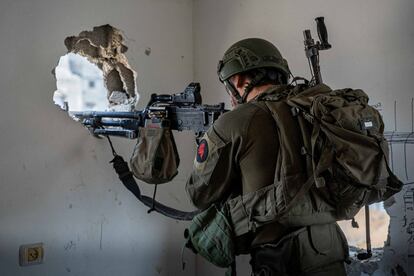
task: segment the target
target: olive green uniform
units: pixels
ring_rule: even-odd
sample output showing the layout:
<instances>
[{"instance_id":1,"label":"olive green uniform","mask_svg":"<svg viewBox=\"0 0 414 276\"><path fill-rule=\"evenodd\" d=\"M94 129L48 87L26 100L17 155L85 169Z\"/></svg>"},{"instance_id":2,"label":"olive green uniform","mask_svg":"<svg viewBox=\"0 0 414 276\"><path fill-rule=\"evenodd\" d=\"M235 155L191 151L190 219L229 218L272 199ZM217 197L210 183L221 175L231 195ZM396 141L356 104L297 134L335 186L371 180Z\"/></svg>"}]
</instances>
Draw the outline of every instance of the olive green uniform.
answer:
<instances>
[{"instance_id":1,"label":"olive green uniform","mask_svg":"<svg viewBox=\"0 0 414 276\"><path fill-rule=\"evenodd\" d=\"M222 115L206 133L199 145L194 163L194 169L187 183L187 191L194 205L200 209L204 209L217 202L222 202L231 197L252 192L274 183L275 171L280 164L278 160L280 146L275 122L264 103L253 100L247 103L239 105L233 110ZM311 232L311 227L297 229L287 228L277 222L259 228L256 232L238 238L237 244L239 253L252 253L252 269L257 268L257 252L261 253L266 248L273 246L284 237L279 244L286 254L299 257L302 261L311 258L310 262L302 266L300 271L317 271L323 266L339 263L331 272L342 276L344 272L342 263L345 257L346 242L340 229L334 223L319 227L318 231L332 237L321 237L320 242L327 239L332 241L324 248L325 252L316 251L312 252L308 235L301 231ZM297 270L298 264L288 260L283 260L284 265L294 265ZM275 87L263 93L273 93ZM275 260L274 264L283 262ZM278 272L284 274L283 269Z\"/></svg>"}]
</instances>

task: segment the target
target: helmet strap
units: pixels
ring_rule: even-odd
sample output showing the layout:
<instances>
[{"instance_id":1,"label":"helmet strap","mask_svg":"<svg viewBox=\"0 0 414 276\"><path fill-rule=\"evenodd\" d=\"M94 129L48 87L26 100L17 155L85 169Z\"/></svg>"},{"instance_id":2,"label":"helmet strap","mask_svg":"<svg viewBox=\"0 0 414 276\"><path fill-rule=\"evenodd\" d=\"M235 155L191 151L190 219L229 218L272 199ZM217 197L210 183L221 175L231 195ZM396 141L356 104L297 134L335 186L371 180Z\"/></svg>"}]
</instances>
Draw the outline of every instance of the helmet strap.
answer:
<instances>
[{"instance_id":1,"label":"helmet strap","mask_svg":"<svg viewBox=\"0 0 414 276\"><path fill-rule=\"evenodd\" d=\"M238 104L242 104L243 102L242 98L235 87L234 86L230 81L229 79L225 80L223 82L226 88L236 100Z\"/></svg>"},{"instance_id":2,"label":"helmet strap","mask_svg":"<svg viewBox=\"0 0 414 276\"><path fill-rule=\"evenodd\" d=\"M243 97L242 95L241 103L245 103L249 94L253 89L254 88L249 85L245 87Z\"/></svg>"},{"instance_id":3,"label":"helmet strap","mask_svg":"<svg viewBox=\"0 0 414 276\"><path fill-rule=\"evenodd\" d=\"M259 69L258 71L257 69L257 73L244 89L244 93L241 99L241 103L245 103L249 94L257 84L258 84L265 78L266 74L266 70L262 69Z\"/></svg>"}]
</instances>

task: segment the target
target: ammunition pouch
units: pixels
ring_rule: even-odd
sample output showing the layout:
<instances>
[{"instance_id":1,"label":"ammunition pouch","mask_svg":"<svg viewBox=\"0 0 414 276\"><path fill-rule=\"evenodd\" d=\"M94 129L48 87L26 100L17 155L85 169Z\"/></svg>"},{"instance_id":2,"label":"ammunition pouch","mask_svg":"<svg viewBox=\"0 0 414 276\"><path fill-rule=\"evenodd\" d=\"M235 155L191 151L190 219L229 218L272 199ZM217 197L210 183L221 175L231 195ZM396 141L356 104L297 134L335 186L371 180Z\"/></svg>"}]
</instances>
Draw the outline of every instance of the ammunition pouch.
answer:
<instances>
[{"instance_id":1,"label":"ammunition pouch","mask_svg":"<svg viewBox=\"0 0 414 276\"><path fill-rule=\"evenodd\" d=\"M136 145L133 152L130 162L131 170L135 177L149 184L161 184L171 181L178 173L178 167L180 161L175 141L171 130L164 128L140 128Z\"/></svg>"},{"instance_id":2,"label":"ammunition pouch","mask_svg":"<svg viewBox=\"0 0 414 276\"><path fill-rule=\"evenodd\" d=\"M235 251L233 230L228 218L227 209L216 205L212 205L207 209L203 211L194 217L189 227L185 230L184 234L186 239L186 246L196 253L200 254L204 258L211 263L219 267L229 268L227 275L234 275Z\"/></svg>"}]
</instances>

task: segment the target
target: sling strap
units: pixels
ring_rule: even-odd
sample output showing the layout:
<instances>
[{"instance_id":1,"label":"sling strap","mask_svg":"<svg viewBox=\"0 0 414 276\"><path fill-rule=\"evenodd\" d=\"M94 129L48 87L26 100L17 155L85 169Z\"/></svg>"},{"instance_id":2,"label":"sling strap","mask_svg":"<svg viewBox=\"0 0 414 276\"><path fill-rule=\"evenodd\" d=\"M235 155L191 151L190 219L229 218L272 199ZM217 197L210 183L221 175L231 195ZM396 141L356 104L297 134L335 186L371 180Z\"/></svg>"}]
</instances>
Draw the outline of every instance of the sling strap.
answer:
<instances>
[{"instance_id":1,"label":"sling strap","mask_svg":"<svg viewBox=\"0 0 414 276\"><path fill-rule=\"evenodd\" d=\"M199 210L188 212L175 209L171 207L165 205L155 200L155 192L152 198L141 194L138 184L135 180L132 173L129 168L128 164L123 158L123 157L117 154L109 137L107 136L108 141L110 145L114 158L110 162L113 166L119 178L124 185L137 199L150 208L148 212L155 211L167 217L178 220L185 221L190 221L196 215L200 212Z\"/></svg>"}]
</instances>

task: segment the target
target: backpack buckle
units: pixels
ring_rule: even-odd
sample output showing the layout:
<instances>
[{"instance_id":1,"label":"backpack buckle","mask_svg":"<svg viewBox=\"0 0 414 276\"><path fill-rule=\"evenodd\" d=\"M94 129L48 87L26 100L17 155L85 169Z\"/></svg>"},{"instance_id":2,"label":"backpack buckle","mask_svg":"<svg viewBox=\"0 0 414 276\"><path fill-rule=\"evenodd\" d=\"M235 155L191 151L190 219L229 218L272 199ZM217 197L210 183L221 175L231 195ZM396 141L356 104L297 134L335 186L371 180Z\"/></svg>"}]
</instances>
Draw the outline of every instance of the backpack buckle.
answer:
<instances>
[{"instance_id":1,"label":"backpack buckle","mask_svg":"<svg viewBox=\"0 0 414 276\"><path fill-rule=\"evenodd\" d=\"M248 225L249 231L250 231L254 233L256 232L257 226L257 225L253 218L253 212L252 209L249 215L249 227Z\"/></svg>"},{"instance_id":2,"label":"backpack buckle","mask_svg":"<svg viewBox=\"0 0 414 276\"><path fill-rule=\"evenodd\" d=\"M300 109L296 107L292 107L291 110L292 115L295 117L299 115L300 111Z\"/></svg>"}]
</instances>

